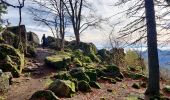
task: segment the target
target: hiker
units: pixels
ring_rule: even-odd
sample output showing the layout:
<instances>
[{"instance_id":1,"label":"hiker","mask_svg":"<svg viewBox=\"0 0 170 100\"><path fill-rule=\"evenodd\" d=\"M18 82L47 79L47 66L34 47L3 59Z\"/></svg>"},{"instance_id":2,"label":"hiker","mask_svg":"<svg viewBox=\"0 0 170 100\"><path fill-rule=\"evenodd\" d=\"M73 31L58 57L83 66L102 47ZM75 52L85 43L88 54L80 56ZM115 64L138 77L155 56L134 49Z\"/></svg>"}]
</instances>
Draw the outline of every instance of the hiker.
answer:
<instances>
[{"instance_id":1,"label":"hiker","mask_svg":"<svg viewBox=\"0 0 170 100\"><path fill-rule=\"evenodd\" d=\"M45 48L46 44L46 38L44 33L43 36L41 40L43 49Z\"/></svg>"}]
</instances>

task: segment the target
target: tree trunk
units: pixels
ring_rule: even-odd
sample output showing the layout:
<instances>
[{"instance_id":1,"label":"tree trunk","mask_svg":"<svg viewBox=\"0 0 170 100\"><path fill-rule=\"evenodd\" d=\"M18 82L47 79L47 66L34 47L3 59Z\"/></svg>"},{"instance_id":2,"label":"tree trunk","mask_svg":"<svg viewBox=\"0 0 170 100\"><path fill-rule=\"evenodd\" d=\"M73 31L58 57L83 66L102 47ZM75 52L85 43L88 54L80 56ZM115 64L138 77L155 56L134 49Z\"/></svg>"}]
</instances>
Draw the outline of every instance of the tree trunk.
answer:
<instances>
[{"instance_id":1,"label":"tree trunk","mask_svg":"<svg viewBox=\"0 0 170 100\"><path fill-rule=\"evenodd\" d=\"M159 62L158 58L157 41L157 35L156 26L155 15L154 4L153 0L145 0L145 10L146 14L147 30L147 37L148 53L148 59L149 75L148 86L146 91L145 94L148 95L159 95L160 86L159 81L160 76L159 71Z\"/></svg>"},{"instance_id":2,"label":"tree trunk","mask_svg":"<svg viewBox=\"0 0 170 100\"><path fill-rule=\"evenodd\" d=\"M80 36L79 31L75 30L77 31L73 31L75 32L76 42L77 46L79 46L80 42Z\"/></svg>"},{"instance_id":3,"label":"tree trunk","mask_svg":"<svg viewBox=\"0 0 170 100\"><path fill-rule=\"evenodd\" d=\"M80 34L78 29L74 27L73 27L76 40L76 45L79 46L80 42Z\"/></svg>"}]
</instances>

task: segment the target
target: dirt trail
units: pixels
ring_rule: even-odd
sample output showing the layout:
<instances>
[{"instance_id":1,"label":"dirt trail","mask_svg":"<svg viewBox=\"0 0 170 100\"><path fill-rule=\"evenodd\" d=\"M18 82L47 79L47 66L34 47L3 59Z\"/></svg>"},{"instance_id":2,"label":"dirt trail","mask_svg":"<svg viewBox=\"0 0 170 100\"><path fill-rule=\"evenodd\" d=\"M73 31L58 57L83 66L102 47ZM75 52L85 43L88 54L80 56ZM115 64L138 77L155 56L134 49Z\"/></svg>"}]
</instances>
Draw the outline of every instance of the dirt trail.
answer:
<instances>
[{"instance_id":1,"label":"dirt trail","mask_svg":"<svg viewBox=\"0 0 170 100\"><path fill-rule=\"evenodd\" d=\"M45 49L37 48L37 57L33 59L27 59L27 67L33 72L23 72L23 73L20 78L14 78L13 81L13 86L12 84L9 91L6 95L7 100L28 100L33 93L39 90L43 90L45 87L45 81L47 78L47 76L50 76L54 71L54 70L49 68L44 65L44 58L47 56L54 54L54 51L47 49Z\"/></svg>"}]
</instances>

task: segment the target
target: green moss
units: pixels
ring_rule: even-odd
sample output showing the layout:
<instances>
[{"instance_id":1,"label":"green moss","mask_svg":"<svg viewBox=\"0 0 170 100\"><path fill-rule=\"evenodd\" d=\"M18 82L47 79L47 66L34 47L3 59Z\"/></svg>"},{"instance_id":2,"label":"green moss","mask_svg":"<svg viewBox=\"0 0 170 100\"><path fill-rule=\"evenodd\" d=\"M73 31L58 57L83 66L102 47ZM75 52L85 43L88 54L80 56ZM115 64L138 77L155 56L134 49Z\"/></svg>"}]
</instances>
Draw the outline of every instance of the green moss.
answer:
<instances>
[{"instance_id":1,"label":"green moss","mask_svg":"<svg viewBox=\"0 0 170 100\"><path fill-rule=\"evenodd\" d=\"M100 84L94 81L90 81L89 83L91 87L98 89L101 89L100 85L98 85Z\"/></svg>"},{"instance_id":2,"label":"green moss","mask_svg":"<svg viewBox=\"0 0 170 100\"><path fill-rule=\"evenodd\" d=\"M57 69L62 69L66 67L67 63L69 63L71 60L70 54L69 53L61 52L57 52L56 55L53 55L45 58L45 63L49 66L53 67Z\"/></svg>"},{"instance_id":3,"label":"green moss","mask_svg":"<svg viewBox=\"0 0 170 100\"><path fill-rule=\"evenodd\" d=\"M87 92L91 92L92 91L90 85L89 86L88 82L84 81L79 81L78 84L78 90L80 91Z\"/></svg>"},{"instance_id":4,"label":"green moss","mask_svg":"<svg viewBox=\"0 0 170 100\"><path fill-rule=\"evenodd\" d=\"M97 75L96 70L92 69L88 69L88 71L87 69L85 73L89 76L89 77L91 81L96 81L97 79Z\"/></svg>"},{"instance_id":5,"label":"green moss","mask_svg":"<svg viewBox=\"0 0 170 100\"><path fill-rule=\"evenodd\" d=\"M97 49L95 45L92 43L85 43L81 42L78 48L82 50L82 52L83 50L85 54L88 55L92 53L96 54L97 53Z\"/></svg>"},{"instance_id":6,"label":"green moss","mask_svg":"<svg viewBox=\"0 0 170 100\"><path fill-rule=\"evenodd\" d=\"M112 72L119 72L121 70L115 65L108 65L106 66L107 70L107 71Z\"/></svg>"},{"instance_id":7,"label":"green moss","mask_svg":"<svg viewBox=\"0 0 170 100\"><path fill-rule=\"evenodd\" d=\"M133 79L136 80L143 78L146 78L144 75L136 73L128 73L128 76Z\"/></svg>"},{"instance_id":8,"label":"green moss","mask_svg":"<svg viewBox=\"0 0 170 100\"><path fill-rule=\"evenodd\" d=\"M86 63L92 63L92 61L90 57L86 56L83 57L83 62Z\"/></svg>"},{"instance_id":9,"label":"green moss","mask_svg":"<svg viewBox=\"0 0 170 100\"><path fill-rule=\"evenodd\" d=\"M19 75L20 73L21 75L22 69L23 69L25 64L24 55L22 54L17 50L11 46L4 44L0 44L0 51L1 49L0 56L0 60L4 63L0 63L0 68L4 71L6 72L7 71L13 72L12 73L14 77L18 77Z\"/></svg>"},{"instance_id":10,"label":"green moss","mask_svg":"<svg viewBox=\"0 0 170 100\"><path fill-rule=\"evenodd\" d=\"M89 82L90 80L89 76L85 74L83 70L80 68L78 69L74 69L70 71L70 73L72 77L77 79L79 81L83 80Z\"/></svg>"},{"instance_id":11,"label":"green moss","mask_svg":"<svg viewBox=\"0 0 170 100\"><path fill-rule=\"evenodd\" d=\"M90 53L92 54L89 54L90 59L95 62L101 62L101 61L94 53Z\"/></svg>"},{"instance_id":12,"label":"green moss","mask_svg":"<svg viewBox=\"0 0 170 100\"><path fill-rule=\"evenodd\" d=\"M60 72L55 76L55 78L63 80L68 80L72 79L72 76L66 71L62 72L64 71Z\"/></svg>"},{"instance_id":13,"label":"green moss","mask_svg":"<svg viewBox=\"0 0 170 100\"><path fill-rule=\"evenodd\" d=\"M105 72L106 68L97 68L96 71L98 77L105 76L107 74Z\"/></svg>"},{"instance_id":14,"label":"green moss","mask_svg":"<svg viewBox=\"0 0 170 100\"><path fill-rule=\"evenodd\" d=\"M68 97L72 97L75 92L75 83L68 80L55 80L54 82L50 84L49 89L55 93L55 95L60 96Z\"/></svg>"},{"instance_id":15,"label":"green moss","mask_svg":"<svg viewBox=\"0 0 170 100\"><path fill-rule=\"evenodd\" d=\"M76 66L77 67L82 67L83 65L83 63L77 58L75 58L73 62Z\"/></svg>"}]
</instances>

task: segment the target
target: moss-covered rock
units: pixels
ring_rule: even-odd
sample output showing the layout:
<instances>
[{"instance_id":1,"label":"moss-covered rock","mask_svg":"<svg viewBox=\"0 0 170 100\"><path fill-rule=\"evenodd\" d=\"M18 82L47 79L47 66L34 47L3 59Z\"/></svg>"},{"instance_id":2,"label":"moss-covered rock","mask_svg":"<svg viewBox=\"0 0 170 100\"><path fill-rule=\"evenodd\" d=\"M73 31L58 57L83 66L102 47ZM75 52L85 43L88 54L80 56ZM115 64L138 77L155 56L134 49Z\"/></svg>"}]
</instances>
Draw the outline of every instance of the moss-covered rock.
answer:
<instances>
[{"instance_id":1,"label":"moss-covered rock","mask_svg":"<svg viewBox=\"0 0 170 100\"><path fill-rule=\"evenodd\" d=\"M106 68L97 68L96 71L98 77L105 76L106 76L106 73L105 72Z\"/></svg>"},{"instance_id":2,"label":"moss-covered rock","mask_svg":"<svg viewBox=\"0 0 170 100\"><path fill-rule=\"evenodd\" d=\"M55 54L57 55L53 55L45 58L45 62L50 68L50 66L57 69L62 69L68 66L66 66L68 62L69 63L71 60L71 54L64 52L59 52L57 53Z\"/></svg>"},{"instance_id":3,"label":"moss-covered rock","mask_svg":"<svg viewBox=\"0 0 170 100\"><path fill-rule=\"evenodd\" d=\"M92 61L97 62L101 62L101 60L97 57L98 56L93 53L92 53L88 55Z\"/></svg>"},{"instance_id":4,"label":"moss-covered rock","mask_svg":"<svg viewBox=\"0 0 170 100\"><path fill-rule=\"evenodd\" d=\"M106 71L105 69L107 75L110 76L114 77L118 77L122 79L123 78L124 78L123 74L121 73L119 68L117 66L113 65L108 65L104 67L106 67Z\"/></svg>"},{"instance_id":5,"label":"moss-covered rock","mask_svg":"<svg viewBox=\"0 0 170 100\"><path fill-rule=\"evenodd\" d=\"M86 53L84 54L89 54L93 53L96 54L97 53L97 49L95 45L92 43L86 43L82 42L80 43L78 48L84 51Z\"/></svg>"},{"instance_id":6,"label":"moss-covered rock","mask_svg":"<svg viewBox=\"0 0 170 100\"><path fill-rule=\"evenodd\" d=\"M55 80L54 82L50 84L49 89L50 90L55 93L55 95L62 97L72 97L75 92L75 83L68 80Z\"/></svg>"},{"instance_id":7,"label":"moss-covered rock","mask_svg":"<svg viewBox=\"0 0 170 100\"><path fill-rule=\"evenodd\" d=\"M59 100L59 99L52 91L48 90L41 90L43 91L38 91L33 94L29 100Z\"/></svg>"},{"instance_id":8,"label":"moss-covered rock","mask_svg":"<svg viewBox=\"0 0 170 100\"><path fill-rule=\"evenodd\" d=\"M100 60L105 61L106 61L110 59L110 52L109 51L105 49L100 49L102 50L98 50L98 55L100 55L102 59Z\"/></svg>"},{"instance_id":9,"label":"moss-covered rock","mask_svg":"<svg viewBox=\"0 0 170 100\"><path fill-rule=\"evenodd\" d=\"M132 72L128 73L128 77L132 78L132 79L136 80L144 78L148 78L147 77L141 74L135 73L130 73Z\"/></svg>"},{"instance_id":10,"label":"moss-covered rock","mask_svg":"<svg viewBox=\"0 0 170 100\"><path fill-rule=\"evenodd\" d=\"M169 87L168 85L164 87L163 90L165 92L169 94L170 94L170 85Z\"/></svg>"},{"instance_id":11,"label":"moss-covered rock","mask_svg":"<svg viewBox=\"0 0 170 100\"><path fill-rule=\"evenodd\" d=\"M89 84L90 86L97 89L101 89L100 85L98 85L100 84L94 81L90 81Z\"/></svg>"},{"instance_id":12,"label":"moss-covered rock","mask_svg":"<svg viewBox=\"0 0 170 100\"><path fill-rule=\"evenodd\" d=\"M86 56L84 56L82 61L85 63L92 63L92 61L90 57Z\"/></svg>"},{"instance_id":13,"label":"moss-covered rock","mask_svg":"<svg viewBox=\"0 0 170 100\"><path fill-rule=\"evenodd\" d=\"M74 59L73 63L77 66L75 67L82 67L83 65L83 64L78 58L74 58Z\"/></svg>"},{"instance_id":14,"label":"moss-covered rock","mask_svg":"<svg viewBox=\"0 0 170 100\"><path fill-rule=\"evenodd\" d=\"M70 71L71 76L75 78L79 81L83 80L89 82L90 80L89 76L85 74L84 70L82 69L84 68L75 68Z\"/></svg>"},{"instance_id":15,"label":"moss-covered rock","mask_svg":"<svg viewBox=\"0 0 170 100\"><path fill-rule=\"evenodd\" d=\"M136 89L140 89L140 85L136 83L135 83L131 86Z\"/></svg>"},{"instance_id":16,"label":"moss-covered rock","mask_svg":"<svg viewBox=\"0 0 170 100\"><path fill-rule=\"evenodd\" d=\"M67 80L71 80L72 78L72 76L66 71L62 71L58 73L55 77L56 79Z\"/></svg>"},{"instance_id":17,"label":"moss-covered rock","mask_svg":"<svg viewBox=\"0 0 170 100\"><path fill-rule=\"evenodd\" d=\"M14 77L19 77L22 71L22 70L24 67L25 60L24 59L24 55L23 55L17 50L11 46L4 44L0 44L0 51L1 49L0 56L0 69L1 69L5 72L11 72Z\"/></svg>"},{"instance_id":18,"label":"moss-covered rock","mask_svg":"<svg viewBox=\"0 0 170 100\"><path fill-rule=\"evenodd\" d=\"M89 69L84 72L89 76L91 82L92 81L96 81L97 79L97 74L95 69Z\"/></svg>"},{"instance_id":19,"label":"moss-covered rock","mask_svg":"<svg viewBox=\"0 0 170 100\"><path fill-rule=\"evenodd\" d=\"M84 92L91 92L92 91L90 86L89 83L83 80L84 81L79 81L78 84L78 90Z\"/></svg>"}]
</instances>

